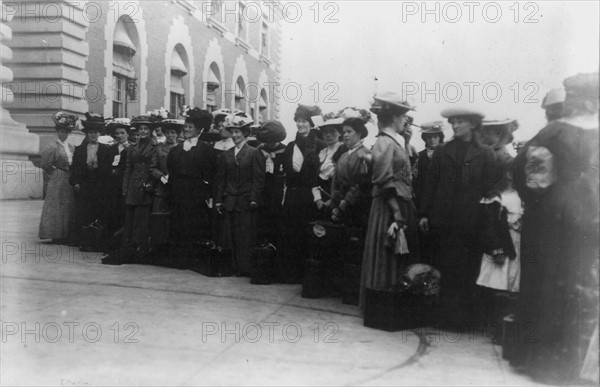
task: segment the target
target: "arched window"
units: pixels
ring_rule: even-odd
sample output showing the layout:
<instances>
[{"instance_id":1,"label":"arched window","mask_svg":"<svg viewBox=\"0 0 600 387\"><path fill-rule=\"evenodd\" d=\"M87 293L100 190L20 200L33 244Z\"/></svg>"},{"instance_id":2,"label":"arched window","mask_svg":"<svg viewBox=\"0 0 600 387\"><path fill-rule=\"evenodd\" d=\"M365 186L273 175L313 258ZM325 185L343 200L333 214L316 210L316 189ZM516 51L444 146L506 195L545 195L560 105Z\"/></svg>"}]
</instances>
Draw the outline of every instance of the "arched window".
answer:
<instances>
[{"instance_id":1,"label":"arched window","mask_svg":"<svg viewBox=\"0 0 600 387\"><path fill-rule=\"evenodd\" d=\"M217 92L221 84L221 80L220 71L217 64L214 61L210 66L207 82L207 94L206 98L207 104L207 110L211 112L216 110L220 108L221 102L220 93Z\"/></svg>"},{"instance_id":2,"label":"arched window","mask_svg":"<svg viewBox=\"0 0 600 387\"><path fill-rule=\"evenodd\" d=\"M127 16L124 16L116 23L113 41L113 62L112 73L113 77L112 90L112 113L113 117L128 117L132 112L132 105L138 103L138 91L137 72L136 70L139 66L139 55L136 57L137 48L139 44L139 38L136 29L126 20Z\"/></svg>"},{"instance_id":3,"label":"arched window","mask_svg":"<svg viewBox=\"0 0 600 387\"><path fill-rule=\"evenodd\" d=\"M170 72L170 106L169 111L177 117L180 113L182 108L186 103L186 98L189 94L188 77L188 59L187 54L184 48L181 44L177 44L174 48L171 55Z\"/></svg>"},{"instance_id":4,"label":"arched window","mask_svg":"<svg viewBox=\"0 0 600 387\"><path fill-rule=\"evenodd\" d=\"M238 110L240 110L246 112L245 84L243 79L241 76L237 79L236 83L235 94L235 101L234 108Z\"/></svg>"}]
</instances>

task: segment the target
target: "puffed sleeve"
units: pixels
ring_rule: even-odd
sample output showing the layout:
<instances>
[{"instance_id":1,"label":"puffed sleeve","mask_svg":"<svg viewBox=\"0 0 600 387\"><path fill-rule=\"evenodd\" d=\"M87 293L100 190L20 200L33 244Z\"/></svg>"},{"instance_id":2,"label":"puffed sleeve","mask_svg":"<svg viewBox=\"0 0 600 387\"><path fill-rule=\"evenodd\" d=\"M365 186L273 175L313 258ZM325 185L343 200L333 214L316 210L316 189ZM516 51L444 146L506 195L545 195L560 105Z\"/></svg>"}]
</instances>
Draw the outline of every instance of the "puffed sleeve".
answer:
<instances>
[{"instance_id":1,"label":"puffed sleeve","mask_svg":"<svg viewBox=\"0 0 600 387\"><path fill-rule=\"evenodd\" d=\"M42 151L41 156L41 168L48 174L50 174L56 169L55 164L57 157L57 146L50 144Z\"/></svg>"}]
</instances>

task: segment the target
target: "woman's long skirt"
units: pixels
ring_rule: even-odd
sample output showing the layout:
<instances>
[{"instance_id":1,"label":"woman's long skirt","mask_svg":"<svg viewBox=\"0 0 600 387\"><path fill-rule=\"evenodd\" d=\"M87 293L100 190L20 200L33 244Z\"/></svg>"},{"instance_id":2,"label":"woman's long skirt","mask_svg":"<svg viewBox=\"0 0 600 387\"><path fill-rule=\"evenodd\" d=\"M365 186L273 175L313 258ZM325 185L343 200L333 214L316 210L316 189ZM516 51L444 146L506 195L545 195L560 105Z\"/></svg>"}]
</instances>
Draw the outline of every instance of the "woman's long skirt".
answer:
<instances>
[{"instance_id":1,"label":"woman's long skirt","mask_svg":"<svg viewBox=\"0 0 600 387\"><path fill-rule=\"evenodd\" d=\"M387 231L394 220L392 211L386 201L380 195L378 197L373 198L365 242L363 257L359 306L364 310L364 305L366 289L374 289L392 286L400 283L405 270L408 265L419 262L420 257L415 212L412 202L399 201L402 212L406 218L406 226L405 233L410 254L396 255L393 250L393 246L389 246Z\"/></svg>"},{"instance_id":2,"label":"woman's long skirt","mask_svg":"<svg viewBox=\"0 0 600 387\"><path fill-rule=\"evenodd\" d=\"M74 196L73 189L69 183L69 172L57 169L53 173L49 175L47 189L40 222L39 231L39 239L53 239L57 240L69 237L69 221L73 221L74 209Z\"/></svg>"}]
</instances>

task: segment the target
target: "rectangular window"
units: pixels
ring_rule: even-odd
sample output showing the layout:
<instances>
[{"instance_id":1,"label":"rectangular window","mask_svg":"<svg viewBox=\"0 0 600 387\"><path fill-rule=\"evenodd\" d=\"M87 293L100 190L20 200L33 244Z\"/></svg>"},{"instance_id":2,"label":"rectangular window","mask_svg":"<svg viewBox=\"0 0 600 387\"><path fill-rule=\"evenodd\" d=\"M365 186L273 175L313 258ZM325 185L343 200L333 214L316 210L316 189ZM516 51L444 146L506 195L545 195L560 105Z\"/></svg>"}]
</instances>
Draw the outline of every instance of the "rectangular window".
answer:
<instances>
[{"instance_id":1,"label":"rectangular window","mask_svg":"<svg viewBox=\"0 0 600 387\"><path fill-rule=\"evenodd\" d=\"M112 113L113 117L127 117L126 98L127 98L125 89L127 81L126 77L116 73L113 73L113 94L112 98L113 102L113 111Z\"/></svg>"},{"instance_id":2,"label":"rectangular window","mask_svg":"<svg viewBox=\"0 0 600 387\"><path fill-rule=\"evenodd\" d=\"M182 108L185 104L184 95L179 93L171 92L170 95L170 112L178 117Z\"/></svg>"}]
</instances>

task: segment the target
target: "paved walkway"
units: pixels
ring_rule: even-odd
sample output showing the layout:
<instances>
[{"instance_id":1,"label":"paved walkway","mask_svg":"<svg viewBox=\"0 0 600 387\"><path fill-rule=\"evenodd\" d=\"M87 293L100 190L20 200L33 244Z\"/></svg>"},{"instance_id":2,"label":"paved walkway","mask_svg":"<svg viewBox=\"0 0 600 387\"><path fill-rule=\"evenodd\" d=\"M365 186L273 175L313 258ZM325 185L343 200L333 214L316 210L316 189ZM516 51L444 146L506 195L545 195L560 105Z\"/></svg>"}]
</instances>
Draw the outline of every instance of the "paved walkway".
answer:
<instances>
[{"instance_id":1,"label":"paved walkway","mask_svg":"<svg viewBox=\"0 0 600 387\"><path fill-rule=\"evenodd\" d=\"M342 304L339 298L311 300L300 298L301 285L250 285L247 278L208 278L193 272L142 265L103 266L98 253L82 253L76 248L42 243L36 238L42 201L1 201L2 222L1 311L2 331L0 381L2 385L333 385L513 386L538 385L526 377L515 373L501 357L501 349L480 333L457 334L426 329L394 333L389 333L364 327L357 307Z\"/></svg>"}]
</instances>

